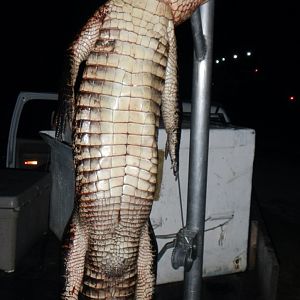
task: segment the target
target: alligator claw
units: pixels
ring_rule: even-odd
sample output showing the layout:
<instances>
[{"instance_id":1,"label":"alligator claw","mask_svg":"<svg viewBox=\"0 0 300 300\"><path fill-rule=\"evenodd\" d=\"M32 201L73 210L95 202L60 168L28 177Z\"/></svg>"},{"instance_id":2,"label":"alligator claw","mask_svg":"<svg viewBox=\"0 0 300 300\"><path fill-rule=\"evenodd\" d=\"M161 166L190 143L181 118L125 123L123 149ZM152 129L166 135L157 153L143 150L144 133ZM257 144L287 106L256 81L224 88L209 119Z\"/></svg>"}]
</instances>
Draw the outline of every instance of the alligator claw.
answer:
<instances>
[{"instance_id":1,"label":"alligator claw","mask_svg":"<svg viewBox=\"0 0 300 300\"><path fill-rule=\"evenodd\" d=\"M179 179L178 178L178 160L177 155L173 154L170 149L169 144L168 138L165 146L165 159L167 159L168 155L170 155L171 161L171 168L173 171L174 177L175 175L175 180Z\"/></svg>"},{"instance_id":2,"label":"alligator claw","mask_svg":"<svg viewBox=\"0 0 300 300\"><path fill-rule=\"evenodd\" d=\"M55 138L60 141L63 141L63 133L65 132L67 123L68 121L71 129L72 127L72 123L74 112L74 95L72 87L68 85L66 85L63 89L59 98L59 105L56 118L56 129Z\"/></svg>"},{"instance_id":3,"label":"alligator claw","mask_svg":"<svg viewBox=\"0 0 300 300\"><path fill-rule=\"evenodd\" d=\"M175 181L177 181L179 174L178 170L178 166L177 162L173 162L171 169L173 169L173 173L175 177Z\"/></svg>"}]
</instances>

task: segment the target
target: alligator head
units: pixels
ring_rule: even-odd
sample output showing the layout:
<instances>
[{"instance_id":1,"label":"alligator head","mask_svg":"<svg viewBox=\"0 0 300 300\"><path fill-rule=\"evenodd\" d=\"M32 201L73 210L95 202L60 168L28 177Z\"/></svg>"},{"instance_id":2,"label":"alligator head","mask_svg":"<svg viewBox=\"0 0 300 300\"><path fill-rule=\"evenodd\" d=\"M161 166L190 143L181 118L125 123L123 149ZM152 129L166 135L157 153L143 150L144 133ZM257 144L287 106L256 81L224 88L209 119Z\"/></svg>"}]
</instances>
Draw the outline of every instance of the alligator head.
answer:
<instances>
[{"instance_id":1,"label":"alligator head","mask_svg":"<svg viewBox=\"0 0 300 300\"><path fill-rule=\"evenodd\" d=\"M173 16L174 24L176 26L180 24L190 17L197 8L202 4L208 1L209 0L164 0L164 2L168 4L171 8Z\"/></svg>"}]
</instances>

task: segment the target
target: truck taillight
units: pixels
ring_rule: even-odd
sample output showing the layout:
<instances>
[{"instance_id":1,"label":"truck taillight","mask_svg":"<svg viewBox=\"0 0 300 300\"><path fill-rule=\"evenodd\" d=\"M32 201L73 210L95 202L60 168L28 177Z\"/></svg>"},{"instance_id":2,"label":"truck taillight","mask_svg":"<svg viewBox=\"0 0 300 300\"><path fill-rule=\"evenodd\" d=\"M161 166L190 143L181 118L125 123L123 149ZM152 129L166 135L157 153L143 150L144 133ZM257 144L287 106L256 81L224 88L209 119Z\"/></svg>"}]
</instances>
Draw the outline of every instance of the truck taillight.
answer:
<instances>
[{"instance_id":1,"label":"truck taillight","mask_svg":"<svg viewBox=\"0 0 300 300\"><path fill-rule=\"evenodd\" d=\"M25 160L24 163L24 165L38 165L38 161L36 160Z\"/></svg>"}]
</instances>

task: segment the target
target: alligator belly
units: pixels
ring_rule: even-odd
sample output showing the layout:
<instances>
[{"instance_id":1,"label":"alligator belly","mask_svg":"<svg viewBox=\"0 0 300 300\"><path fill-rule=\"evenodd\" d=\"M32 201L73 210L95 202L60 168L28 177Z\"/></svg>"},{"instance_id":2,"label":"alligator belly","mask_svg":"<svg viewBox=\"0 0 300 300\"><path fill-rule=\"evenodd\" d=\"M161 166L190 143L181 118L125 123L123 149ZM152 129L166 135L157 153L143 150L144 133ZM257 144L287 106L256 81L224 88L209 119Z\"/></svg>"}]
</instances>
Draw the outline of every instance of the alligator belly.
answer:
<instances>
[{"instance_id":1,"label":"alligator belly","mask_svg":"<svg viewBox=\"0 0 300 300\"><path fill-rule=\"evenodd\" d=\"M150 214L155 190L158 160L157 155L157 127L159 114L151 112L149 108L157 105L152 100L138 99L143 105L137 106L136 99L110 97L110 104L106 103L107 97L96 93L84 93L79 98L76 120L77 125L74 137L74 156L76 171L76 197L78 202L80 219L85 223L88 231L89 243L86 256L85 271L82 288L82 293L89 297L102 297L97 293L105 293L105 298L113 292L119 279L125 280L127 287L123 292L134 293L137 273L136 267L141 231L148 219Z\"/></svg>"},{"instance_id":2,"label":"alligator belly","mask_svg":"<svg viewBox=\"0 0 300 300\"><path fill-rule=\"evenodd\" d=\"M90 53L85 66L76 105L73 147L76 172L76 195L81 222L85 222L88 233L88 243L82 289L82 293L90 298L101 299L115 299L113 295L125 292L124 299L131 299L136 285L138 252L142 230L150 215L156 184L158 159L157 154L157 130L159 123L161 99L164 83L167 49L165 39L155 31L148 31L151 36L133 40L133 31L123 28L128 23L118 20L114 28L110 28L112 20L108 19L100 30L98 41Z\"/></svg>"}]
</instances>

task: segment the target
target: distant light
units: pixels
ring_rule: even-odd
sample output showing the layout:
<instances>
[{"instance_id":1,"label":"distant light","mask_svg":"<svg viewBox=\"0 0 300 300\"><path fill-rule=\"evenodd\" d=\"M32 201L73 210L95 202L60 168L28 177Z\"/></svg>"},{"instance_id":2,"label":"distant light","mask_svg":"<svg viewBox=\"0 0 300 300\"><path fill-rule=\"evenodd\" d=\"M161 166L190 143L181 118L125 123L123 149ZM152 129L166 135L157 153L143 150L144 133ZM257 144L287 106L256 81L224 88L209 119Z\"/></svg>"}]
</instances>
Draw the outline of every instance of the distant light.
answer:
<instances>
[{"instance_id":1,"label":"distant light","mask_svg":"<svg viewBox=\"0 0 300 300\"><path fill-rule=\"evenodd\" d=\"M255 71L254 72L256 73L260 70L257 68L253 70Z\"/></svg>"},{"instance_id":2,"label":"distant light","mask_svg":"<svg viewBox=\"0 0 300 300\"><path fill-rule=\"evenodd\" d=\"M247 56L251 56L252 54L249 50L246 54Z\"/></svg>"},{"instance_id":3,"label":"distant light","mask_svg":"<svg viewBox=\"0 0 300 300\"><path fill-rule=\"evenodd\" d=\"M222 61L225 61L225 57L224 58L223 56Z\"/></svg>"},{"instance_id":4,"label":"distant light","mask_svg":"<svg viewBox=\"0 0 300 300\"><path fill-rule=\"evenodd\" d=\"M218 60L216 60L217 65L220 61Z\"/></svg>"},{"instance_id":5,"label":"distant light","mask_svg":"<svg viewBox=\"0 0 300 300\"><path fill-rule=\"evenodd\" d=\"M38 161L34 160L26 160L25 162L24 160L24 165L38 165Z\"/></svg>"},{"instance_id":6,"label":"distant light","mask_svg":"<svg viewBox=\"0 0 300 300\"><path fill-rule=\"evenodd\" d=\"M233 57L235 59L239 58L238 57L238 55L234 54Z\"/></svg>"},{"instance_id":7,"label":"distant light","mask_svg":"<svg viewBox=\"0 0 300 300\"><path fill-rule=\"evenodd\" d=\"M296 101L296 97L292 95L290 96L288 97L290 98L288 98L290 102L295 102Z\"/></svg>"}]
</instances>

